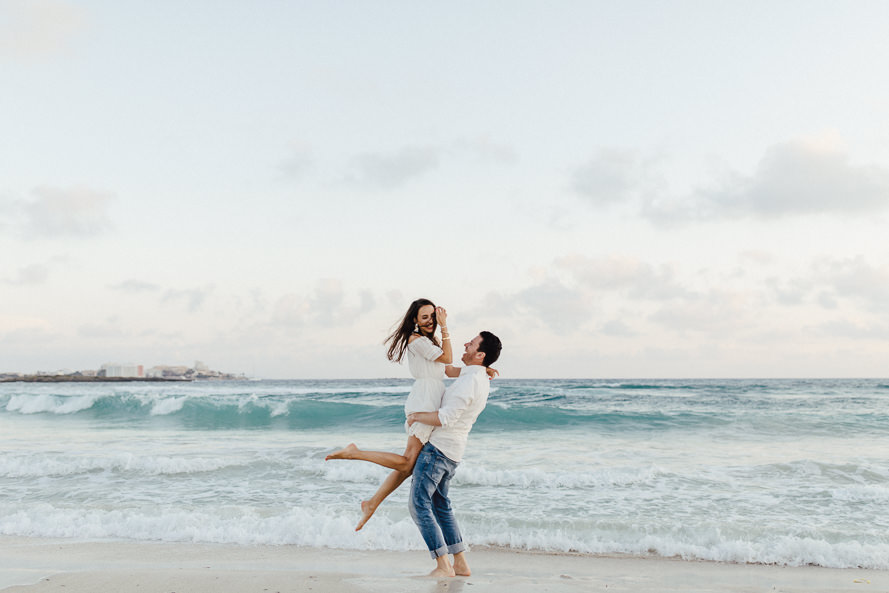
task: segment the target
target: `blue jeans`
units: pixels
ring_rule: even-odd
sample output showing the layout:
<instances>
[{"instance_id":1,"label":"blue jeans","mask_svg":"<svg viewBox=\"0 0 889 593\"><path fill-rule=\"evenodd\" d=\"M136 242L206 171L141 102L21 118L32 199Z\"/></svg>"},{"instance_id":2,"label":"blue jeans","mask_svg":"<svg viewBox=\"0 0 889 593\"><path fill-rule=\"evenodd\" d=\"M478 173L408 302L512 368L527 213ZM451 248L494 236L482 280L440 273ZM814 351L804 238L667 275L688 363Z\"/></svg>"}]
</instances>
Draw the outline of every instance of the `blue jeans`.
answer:
<instances>
[{"instance_id":1,"label":"blue jeans","mask_svg":"<svg viewBox=\"0 0 889 593\"><path fill-rule=\"evenodd\" d=\"M410 513L418 527L433 559L449 554L456 554L466 549L461 536L448 496L449 483L455 472L458 464L445 456L431 444L426 443L418 456L413 472L410 496Z\"/></svg>"}]
</instances>

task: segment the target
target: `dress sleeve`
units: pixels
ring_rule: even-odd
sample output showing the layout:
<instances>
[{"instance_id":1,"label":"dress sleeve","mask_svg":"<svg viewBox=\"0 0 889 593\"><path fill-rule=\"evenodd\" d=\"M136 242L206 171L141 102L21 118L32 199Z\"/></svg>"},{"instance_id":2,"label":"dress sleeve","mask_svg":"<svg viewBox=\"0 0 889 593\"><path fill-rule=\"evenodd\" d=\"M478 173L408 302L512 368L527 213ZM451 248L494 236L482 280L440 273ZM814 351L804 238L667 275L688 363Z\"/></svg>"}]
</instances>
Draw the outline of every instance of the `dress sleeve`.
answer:
<instances>
[{"instance_id":1,"label":"dress sleeve","mask_svg":"<svg viewBox=\"0 0 889 593\"><path fill-rule=\"evenodd\" d=\"M408 346L415 354L429 361L434 361L443 354L443 350L434 344L427 337L422 337L413 340Z\"/></svg>"}]
</instances>

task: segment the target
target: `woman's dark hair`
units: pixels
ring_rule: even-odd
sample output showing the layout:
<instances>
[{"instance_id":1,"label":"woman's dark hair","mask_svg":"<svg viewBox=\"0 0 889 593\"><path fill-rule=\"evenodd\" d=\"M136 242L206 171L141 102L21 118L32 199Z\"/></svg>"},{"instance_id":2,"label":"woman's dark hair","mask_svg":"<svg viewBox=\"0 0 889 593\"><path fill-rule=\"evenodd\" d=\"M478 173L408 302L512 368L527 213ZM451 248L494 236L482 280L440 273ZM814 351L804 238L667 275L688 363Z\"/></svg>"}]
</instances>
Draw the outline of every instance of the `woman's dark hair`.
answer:
<instances>
[{"instance_id":1,"label":"woman's dark hair","mask_svg":"<svg viewBox=\"0 0 889 593\"><path fill-rule=\"evenodd\" d=\"M412 302L409 308L398 326L386 339L383 343L390 345L386 356L390 361L397 362L401 362L408 345L410 337L415 331L417 317L421 308L428 305L435 306L429 299L421 298ZM434 332L437 327L437 321L433 313L433 335L427 336L437 347L439 344L434 335Z\"/></svg>"},{"instance_id":2,"label":"woman's dark hair","mask_svg":"<svg viewBox=\"0 0 889 593\"><path fill-rule=\"evenodd\" d=\"M488 331L483 331L479 334L482 339L478 347L478 351L485 354L483 366L488 367L495 362L496 362L499 357L502 347L500 339L495 335Z\"/></svg>"}]
</instances>

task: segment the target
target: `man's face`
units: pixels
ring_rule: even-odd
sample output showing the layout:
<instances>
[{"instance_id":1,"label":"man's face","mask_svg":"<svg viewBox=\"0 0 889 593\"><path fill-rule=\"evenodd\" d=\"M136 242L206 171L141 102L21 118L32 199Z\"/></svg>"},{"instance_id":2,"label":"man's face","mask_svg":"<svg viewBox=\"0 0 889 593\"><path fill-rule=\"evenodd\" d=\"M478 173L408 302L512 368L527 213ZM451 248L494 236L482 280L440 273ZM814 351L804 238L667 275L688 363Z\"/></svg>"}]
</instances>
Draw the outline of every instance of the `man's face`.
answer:
<instances>
[{"instance_id":1,"label":"man's face","mask_svg":"<svg viewBox=\"0 0 889 593\"><path fill-rule=\"evenodd\" d=\"M479 353L478 348L483 339L478 335L464 345L465 351L461 358L464 364L481 364L482 357L479 361Z\"/></svg>"}]
</instances>

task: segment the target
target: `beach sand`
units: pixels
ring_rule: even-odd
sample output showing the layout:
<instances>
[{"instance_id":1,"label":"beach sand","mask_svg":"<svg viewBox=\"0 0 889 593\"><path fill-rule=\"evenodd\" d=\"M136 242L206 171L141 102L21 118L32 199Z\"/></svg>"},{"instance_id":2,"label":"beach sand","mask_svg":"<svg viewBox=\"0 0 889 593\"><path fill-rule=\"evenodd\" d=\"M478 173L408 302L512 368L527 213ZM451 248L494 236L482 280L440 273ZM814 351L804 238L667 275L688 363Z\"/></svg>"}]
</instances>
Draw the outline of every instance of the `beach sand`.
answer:
<instances>
[{"instance_id":1,"label":"beach sand","mask_svg":"<svg viewBox=\"0 0 889 593\"><path fill-rule=\"evenodd\" d=\"M435 566L426 552L353 551L287 546L247 546L169 543L103 542L0 537L0 589L5 593L100 593L285 593L292 592L335 593L358 592L379 593L418 592L431 593L501 593L598 591L669 592L877 592L889 591L889 571L733 564L657 558L631 558L541 553L476 547L468 554L473 576L438 580L422 576Z\"/></svg>"}]
</instances>

